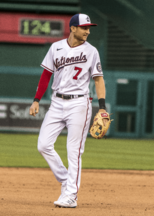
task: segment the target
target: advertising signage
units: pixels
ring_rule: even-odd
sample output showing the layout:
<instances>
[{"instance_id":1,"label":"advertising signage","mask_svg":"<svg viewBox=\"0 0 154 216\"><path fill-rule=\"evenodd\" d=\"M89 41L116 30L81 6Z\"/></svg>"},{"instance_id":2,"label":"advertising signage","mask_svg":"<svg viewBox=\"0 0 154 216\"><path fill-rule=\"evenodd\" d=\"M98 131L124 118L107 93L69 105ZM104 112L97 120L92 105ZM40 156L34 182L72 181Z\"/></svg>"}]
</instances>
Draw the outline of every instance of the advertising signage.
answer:
<instances>
[{"instance_id":1,"label":"advertising signage","mask_svg":"<svg viewBox=\"0 0 154 216\"><path fill-rule=\"evenodd\" d=\"M15 132L23 132L38 133L46 113L48 110L50 106L50 101L41 101L39 107L39 112L35 117L30 115L29 114L29 109L32 103L32 100L14 99L15 100L11 99L4 100L6 99L0 99L0 132L6 131ZM94 117L98 111L98 105L93 104L93 107L92 112L92 116L90 125L92 125ZM106 105L108 110L110 111L110 105L107 103ZM64 134L68 131L65 127L62 133ZM109 134L109 130L108 129L107 135Z\"/></svg>"},{"instance_id":2,"label":"advertising signage","mask_svg":"<svg viewBox=\"0 0 154 216\"><path fill-rule=\"evenodd\" d=\"M41 103L39 108L39 112L36 116L36 117L29 115L29 109L31 105L32 101L25 100L21 100L11 101L10 102L1 100L0 103L0 131L9 131L28 132L39 132L39 130L45 115L49 108L50 104L49 102L45 103Z\"/></svg>"}]
</instances>

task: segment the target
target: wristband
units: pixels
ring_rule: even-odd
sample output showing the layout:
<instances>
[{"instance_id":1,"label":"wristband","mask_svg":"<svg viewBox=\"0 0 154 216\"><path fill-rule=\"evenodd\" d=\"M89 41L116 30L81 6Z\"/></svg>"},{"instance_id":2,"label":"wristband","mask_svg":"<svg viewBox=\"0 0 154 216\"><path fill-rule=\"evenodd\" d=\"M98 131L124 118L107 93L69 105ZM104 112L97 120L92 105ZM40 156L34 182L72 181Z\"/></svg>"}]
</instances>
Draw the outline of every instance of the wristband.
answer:
<instances>
[{"instance_id":1,"label":"wristband","mask_svg":"<svg viewBox=\"0 0 154 216\"><path fill-rule=\"evenodd\" d=\"M35 103L35 101L39 103L40 100L38 98L34 98L33 102L34 101Z\"/></svg>"},{"instance_id":2,"label":"wristband","mask_svg":"<svg viewBox=\"0 0 154 216\"><path fill-rule=\"evenodd\" d=\"M105 99L103 98L101 98L98 100L99 104L99 109L105 109L106 111L105 103Z\"/></svg>"}]
</instances>

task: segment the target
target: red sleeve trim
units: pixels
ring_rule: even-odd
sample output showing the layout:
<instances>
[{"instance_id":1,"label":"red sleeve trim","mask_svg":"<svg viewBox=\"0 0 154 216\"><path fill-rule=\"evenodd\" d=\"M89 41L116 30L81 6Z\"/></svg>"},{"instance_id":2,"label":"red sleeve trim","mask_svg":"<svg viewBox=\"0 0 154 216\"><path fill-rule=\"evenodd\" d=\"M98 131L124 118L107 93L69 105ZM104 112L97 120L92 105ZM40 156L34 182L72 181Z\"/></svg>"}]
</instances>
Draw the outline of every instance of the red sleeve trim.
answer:
<instances>
[{"instance_id":1,"label":"red sleeve trim","mask_svg":"<svg viewBox=\"0 0 154 216\"><path fill-rule=\"evenodd\" d=\"M55 72L42 64L41 65L42 67L47 70L51 72L51 73Z\"/></svg>"},{"instance_id":2,"label":"red sleeve trim","mask_svg":"<svg viewBox=\"0 0 154 216\"><path fill-rule=\"evenodd\" d=\"M35 97L36 98L40 100L42 99L40 98L42 98L44 94L47 89L50 79L52 75L52 73L45 69L44 69L39 81L36 94Z\"/></svg>"}]
</instances>

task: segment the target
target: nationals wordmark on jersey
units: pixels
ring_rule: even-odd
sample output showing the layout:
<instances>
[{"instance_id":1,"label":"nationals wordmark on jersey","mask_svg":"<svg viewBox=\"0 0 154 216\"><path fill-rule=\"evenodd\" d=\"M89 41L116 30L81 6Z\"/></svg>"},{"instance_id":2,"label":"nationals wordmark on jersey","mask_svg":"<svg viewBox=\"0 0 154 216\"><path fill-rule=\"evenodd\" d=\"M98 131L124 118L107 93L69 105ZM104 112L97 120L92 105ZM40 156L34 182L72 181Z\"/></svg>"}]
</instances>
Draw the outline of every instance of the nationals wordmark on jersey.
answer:
<instances>
[{"instance_id":1,"label":"nationals wordmark on jersey","mask_svg":"<svg viewBox=\"0 0 154 216\"><path fill-rule=\"evenodd\" d=\"M80 56L73 57L67 58L66 59L63 55L60 59L60 61L57 57L56 60L54 63L54 64L57 69L58 70L59 70L64 67L72 64L83 63L87 61L86 55L83 55L83 52L81 52Z\"/></svg>"}]
</instances>

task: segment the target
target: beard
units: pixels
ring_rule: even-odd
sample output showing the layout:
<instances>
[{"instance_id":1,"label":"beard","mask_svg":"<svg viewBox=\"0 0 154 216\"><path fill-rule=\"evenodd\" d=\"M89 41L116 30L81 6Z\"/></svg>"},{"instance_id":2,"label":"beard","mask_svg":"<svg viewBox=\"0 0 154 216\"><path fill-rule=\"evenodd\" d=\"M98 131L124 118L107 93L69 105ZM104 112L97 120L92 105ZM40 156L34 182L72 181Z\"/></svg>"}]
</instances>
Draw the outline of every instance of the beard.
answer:
<instances>
[{"instance_id":1,"label":"beard","mask_svg":"<svg viewBox=\"0 0 154 216\"><path fill-rule=\"evenodd\" d=\"M83 37L83 36L78 35L74 35L74 38L78 40L79 41L86 41L87 37L85 40Z\"/></svg>"}]
</instances>

